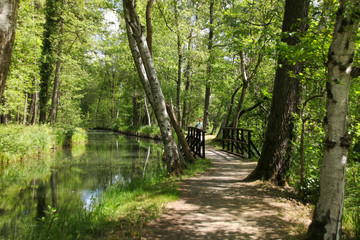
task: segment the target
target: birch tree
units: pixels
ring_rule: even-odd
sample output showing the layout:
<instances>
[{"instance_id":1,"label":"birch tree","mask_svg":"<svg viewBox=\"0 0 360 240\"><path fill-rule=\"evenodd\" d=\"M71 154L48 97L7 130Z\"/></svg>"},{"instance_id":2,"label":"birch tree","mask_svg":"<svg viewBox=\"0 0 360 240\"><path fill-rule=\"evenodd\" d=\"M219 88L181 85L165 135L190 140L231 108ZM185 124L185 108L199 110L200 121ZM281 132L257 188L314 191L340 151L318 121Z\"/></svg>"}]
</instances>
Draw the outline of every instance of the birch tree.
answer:
<instances>
[{"instance_id":1,"label":"birch tree","mask_svg":"<svg viewBox=\"0 0 360 240\"><path fill-rule=\"evenodd\" d=\"M308 233L308 239L341 239L341 230L344 200L344 187L345 171L349 146L351 141L347 132L348 127L347 120L349 95L351 79L360 75L360 66L353 67L355 43L355 39L358 33L360 17L360 2L357 0L342 0L338 11L333 34L333 40L328 52L328 59L327 66L328 70L326 115L324 122L326 135L324 140L325 145L320 176L320 194L319 198Z\"/></svg>"},{"instance_id":2,"label":"birch tree","mask_svg":"<svg viewBox=\"0 0 360 240\"><path fill-rule=\"evenodd\" d=\"M14 40L15 40L15 33L17 17L19 5L19 0L6 0L0 2L0 102L1 102L5 87L10 64Z\"/></svg>"},{"instance_id":3,"label":"birch tree","mask_svg":"<svg viewBox=\"0 0 360 240\"><path fill-rule=\"evenodd\" d=\"M136 9L136 5L134 0L123 0L123 6L126 26L129 43L133 58L137 68L138 73L147 96L153 109L159 125L165 152L165 158L167 165L167 169L169 173L178 174L181 172L180 158L177 146L171 130L171 123L166 108L165 99L163 95L158 77L155 68L154 63L149 50L145 36L145 27L141 25Z\"/></svg>"}]
</instances>

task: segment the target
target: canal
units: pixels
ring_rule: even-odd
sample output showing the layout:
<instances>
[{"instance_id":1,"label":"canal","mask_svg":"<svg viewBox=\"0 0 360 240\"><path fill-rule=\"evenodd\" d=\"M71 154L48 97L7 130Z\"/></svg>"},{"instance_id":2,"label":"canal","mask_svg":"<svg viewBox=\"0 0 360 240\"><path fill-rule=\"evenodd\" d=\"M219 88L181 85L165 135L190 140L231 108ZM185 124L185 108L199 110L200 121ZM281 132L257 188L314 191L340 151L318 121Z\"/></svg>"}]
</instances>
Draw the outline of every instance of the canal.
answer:
<instances>
[{"instance_id":1,"label":"canal","mask_svg":"<svg viewBox=\"0 0 360 240\"><path fill-rule=\"evenodd\" d=\"M74 204L81 204L88 212L104 191L112 185L126 186L148 175L161 174L165 168L161 162L162 144L151 140L134 138L109 131L90 130L88 134L88 143L85 147L75 148L71 150L63 150L54 152L45 156L39 156L11 166L5 166L0 169L0 239L20 239L24 232L33 227L51 211L56 211L64 206L68 207Z\"/></svg>"}]
</instances>

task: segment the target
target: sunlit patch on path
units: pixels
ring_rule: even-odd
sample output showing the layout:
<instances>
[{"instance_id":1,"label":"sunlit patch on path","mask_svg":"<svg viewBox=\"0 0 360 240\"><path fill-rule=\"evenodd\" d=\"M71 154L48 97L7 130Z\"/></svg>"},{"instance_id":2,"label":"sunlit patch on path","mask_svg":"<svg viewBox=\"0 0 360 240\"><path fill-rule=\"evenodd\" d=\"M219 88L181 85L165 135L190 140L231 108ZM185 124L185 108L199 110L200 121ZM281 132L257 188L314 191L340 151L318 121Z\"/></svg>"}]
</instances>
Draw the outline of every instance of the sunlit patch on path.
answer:
<instances>
[{"instance_id":1,"label":"sunlit patch on path","mask_svg":"<svg viewBox=\"0 0 360 240\"><path fill-rule=\"evenodd\" d=\"M212 159L213 165L212 169L204 175L184 180L181 185L182 193L179 200L168 205L165 214L155 221L150 223L142 239L300 239L305 232L310 221L308 208L290 199L286 191L259 182L251 183L240 182L255 168L256 163L217 150L206 150L206 157Z\"/></svg>"}]
</instances>

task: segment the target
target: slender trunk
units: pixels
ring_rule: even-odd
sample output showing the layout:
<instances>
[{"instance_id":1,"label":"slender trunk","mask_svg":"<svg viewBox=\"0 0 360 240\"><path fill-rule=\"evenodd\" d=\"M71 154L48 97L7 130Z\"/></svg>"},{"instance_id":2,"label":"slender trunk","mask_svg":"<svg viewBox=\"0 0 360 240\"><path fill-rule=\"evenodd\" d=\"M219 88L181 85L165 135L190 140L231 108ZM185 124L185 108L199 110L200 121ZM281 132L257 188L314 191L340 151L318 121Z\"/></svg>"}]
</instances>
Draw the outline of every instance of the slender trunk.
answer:
<instances>
[{"instance_id":1,"label":"slender trunk","mask_svg":"<svg viewBox=\"0 0 360 240\"><path fill-rule=\"evenodd\" d=\"M207 77L205 95L204 115L203 124L203 128L206 132L207 131L209 120L209 110L210 106L211 90L211 80L212 70L213 52L212 54L213 46L214 26L213 27L214 21L213 11L214 5L214 0L210 0L209 12L210 16L209 28L208 47L209 56L207 70Z\"/></svg>"},{"instance_id":2,"label":"slender trunk","mask_svg":"<svg viewBox=\"0 0 360 240\"><path fill-rule=\"evenodd\" d=\"M13 46L15 38L15 32L18 12L19 4L20 0L3 0L0 4L0 60L1 58L0 65L0 103L3 96L4 91L7 77L11 61Z\"/></svg>"},{"instance_id":3,"label":"slender trunk","mask_svg":"<svg viewBox=\"0 0 360 240\"><path fill-rule=\"evenodd\" d=\"M113 80L112 83L112 95L111 110L111 117L113 121L115 114L115 93L116 89L115 91L116 83L115 85L116 76L116 72L113 72L112 79Z\"/></svg>"},{"instance_id":4,"label":"slender trunk","mask_svg":"<svg viewBox=\"0 0 360 240\"><path fill-rule=\"evenodd\" d=\"M122 83L120 83L119 90L118 101L117 108L116 119L117 121L119 117L120 105L120 99L122 91Z\"/></svg>"},{"instance_id":5,"label":"slender trunk","mask_svg":"<svg viewBox=\"0 0 360 240\"><path fill-rule=\"evenodd\" d=\"M35 84L34 101L34 107L32 119L31 121L34 126L36 123L37 116L38 110L38 103L39 99L38 90L38 85L36 77L34 77Z\"/></svg>"},{"instance_id":6,"label":"slender trunk","mask_svg":"<svg viewBox=\"0 0 360 240\"><path fill-rule=\"evenodd\" d=\"M303 117L301 120L301 133L299 150L300 158L300 186L298 196L299 194L299 196L301 200L304 196L303 188L302 187L304 186L305 172L305 168L304 149L304 143L305 131L306 121Z\"/></svg>"},{"instance_id":7,"label":"slender trunk","mask_svg":"<svg viewBox=\"0 0 360 240\"><path fill-rule=\"evenodd\" d=\"M139 119L138 114L139 116L138 111L137 97L136 86L136 81L134 78L134 83L133 100L133 126L134 126L138 125Z\"/></svg>"},{"instance_id":8,"label":"slender trunk","mask_svg":"<svg viewBox=\"0 0 360 240\"><path fill-rule=\"evenodd\" d=\"M186 80L185 87L184 95L183 108L181 122L181 126L183 129L186 125L187 108L187 104L190 85L191 76L192 64L191 51L192 53L192 46L193 30L191 30L189 35L188 48L188 54L187 65L185 75Z\"/></svg>"},{"instance_id":9,"label":"slender trunk","mask_svg":"<svg viewBox=\"0 0 360 240\"><path fill-rule=\"evenodd\" d=\"M240 98L238 102L236 110L233 116L232 125L232 127L237 128L240 114L243 104L244 103L246 94L250 79L249 78L246 69L245 65L246 65L245 55L243 51L241 51L240 57L241 63L241 67L243 82L242 90Z\"/></svg>"},{"instance_id":10,"label":"slender trunk","mask_svg":"<svg viewBox=\"0 0 360 240\"><path fill-rule=\"evenodd\" d=\"M26 91L25 96L24 106L23 115L23 125L25 125L27 121L27 106L28 98L28 94Z\"/></svg>"},{"instance_id":11,"label":"slender trunk","mask_svg":"<svg viewBox=\"0 0 360 240\"><path fill-rule=\"evenodd\" d=\"M29 123L31 122L32 117L34 110L34 94L31 94L30 104L29 104L28 108L27 112L28 110L27 118L26 122Z\"/></svg>"},{"instance_id":12,"label":"slender trunk","mask_svg":"<svg viewBox=\"0 0 360 240\"><path fill-rule=\"evenodd\" d=\"M293 125L293 115L298 109L298 97L300 89L297 75L302 72L303 64L298 62L294 65L292 60L280 55L278 61L278 66L276 72L271 109L265 140L260 158L256 168L245 180L250 181L261 179L271 181L278 185L284 185L286 181L286 175L289 165L289 159L288 155L292 137ZM301 42L297 34L286 34L290 32L302 33L307 30L306 19L308 14L309 0L286 0L282 31L284 34L282 41L290 47L294 47Z\"/></svg>"},{"instance_id":13,"label":"slender trunk","mask_svg":"<svg viewBox=\"0 0 360 240\"><path fill-rule=\"evenodd\" d=\"M181 102L180 104L181 98L181 92L182 74L182 67L183 61L181 41L181 37L179 32L178 30L177 36L177 40L178 58L178 73L177 82L176 107L176 113L177 119L181 119L180 110L181 112Z\"/></svg>"},{"instance_id":14,"label":"slender trunk","mask_svg":"<svg viewBox=\"0 0 360 240\"><path fill-rule=\"evenodd\" d=\"M145 107L148 123L148 124L151 128L152 125L151 122L151 118L150 113L148 108L147 99L145 95L144 100Z\"/></svg>"},{"instance_id":15,"label":"slender trunk","mask_svg":"<svg viewBox=\"0 0 360 240\"><path fill-rule=\"evenodd\" d=\"M240 113L242 109L243 104L245 100L246 92L248 87L248 83L244 78L243 83L242 90L240 98L237 105L236 111L234 113L232 123L232 127L237 128L239 119Z\"/></svg>"},{"instance_id":16,"label":"slender trunk","mask_svg":"<svg viewBox=\"0 0 360 240\"><path fill-rule=\"evenodd\" d=\"M225 126L229 126L230 119L231 115L234 102L235 97L237 93L240 89L240 87L237 87L234 91L231 97L229 104L229 108L228 113L225 120Z\"/></svg>"},{"instance_id":17,"label":"slender trunk","mask_svg":"<svg viewBox=\"0 0 360 240\"><path fill-rule=\"evenodd\" d=\"M352 140L348 134L348 124L347 120L350 86L351 80L355 75L352 75L354 69L353 64L355 41L359 29L360 13L360 2L357 0L342 0L338 11L334 29L332 43L329 49L327 66L328 70L327 92L326 115L324 122L325 133L324 150L320 176L320 193L318 202L315 209L312 221L308 231L308 239L328 239L333 240L341 238L341 231L344 201L344 192L345 174L348 150ZM355 69L360 70L359 67Z\"/></svg>"},{"instance_id":18,"label":"slender trunk","mask_svg":"<svg viewBox=\"0 0 360 240\"><path fill-rule=\"evenodd\" d=\"M96 111L95 114L95 119L97 123L98 118L98 116L97 118L99 110L102 97L101 93L98 100Z\"/></svg>"},{"instance_id":19,"label":"slender trunk","mask_svg":"<svg viewBox=\"0 0 360 240\"><path fill-rule=\"evenodd\" d=\"M58 46L58 51L56 65L55 71L54 84L53 91L51 108L50 113L50 124L54 124L55 120L56 110L57 107L58 91L60 83L61 62L63 44L61 43L64 42L60 39L59 43ZM61 19L60 28L60 38L61 38L62 38L63 30L63 23L64 25L63 19Z\"/></svg>"},{"instance_id":20,"label":"slender trunk","mask_svg":"<svg viewBox=\"0 0 360 240\"><path fill-rule=\"evenodd\" d=\"M43 40L42 49L42 57L40 67L40 81L39 104L40 115L39 118L40 123L45 123L47 114L47 105L49 98L49 92L50 78L52 74L54 66L55 61L53 41L52 39L55 35L58 27L58 19L59 13L57 5L55 0L46 0L45 15L46 20L44 26Z\"/></svg>"},{"instance_id":21,"label":"slender trunk","mask_svg":"<svg viewBox=\"0 0 360 240\"><path fill-rule=\"evenodd\" d=\"M152 46L152 25L151 16L152 8L154 0L148 0L147 6L146 9L146 17L147 35L147 41L148 47L151 55L152 57L152 51L153 53Z\"/></svg>"}]
</instances>

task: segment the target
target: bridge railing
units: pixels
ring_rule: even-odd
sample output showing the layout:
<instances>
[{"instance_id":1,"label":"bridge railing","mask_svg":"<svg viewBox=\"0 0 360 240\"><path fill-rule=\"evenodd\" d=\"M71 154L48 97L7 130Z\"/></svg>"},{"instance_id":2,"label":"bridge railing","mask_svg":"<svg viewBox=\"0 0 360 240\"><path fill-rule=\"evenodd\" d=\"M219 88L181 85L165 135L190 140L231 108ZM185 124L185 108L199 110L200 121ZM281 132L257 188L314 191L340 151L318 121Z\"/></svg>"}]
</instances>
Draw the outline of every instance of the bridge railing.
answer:
<instances>
[{"instance_id":1,"label":"bridge railing","mask_svg":"<svg viewBox=\"0 0 360 240\"><path fill-rule=\"evenodd\" d=\"M193 127L188 127L188 133L186 139L191 150L194 154L195 155L197 155L202 158L205 158L205 132L204 130Z\"/></svg>"},{"instance_id":2,"label":"bridge railing","mask_svg":"<svg viewBox=\"0 0 360 240\"><path fill-rule=\"evenodd\" d=\"M255 154L254 151L260 156L260 152L259 152L254 144L251 139L252 134L252 130L240 128L236 128L226 127L223 130L222 146L223 150L231 151L231 152L240 154L241 155L245 157L250 158Z\"/></svg>"}]
</instances>

